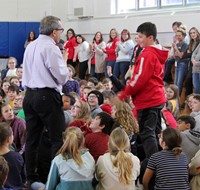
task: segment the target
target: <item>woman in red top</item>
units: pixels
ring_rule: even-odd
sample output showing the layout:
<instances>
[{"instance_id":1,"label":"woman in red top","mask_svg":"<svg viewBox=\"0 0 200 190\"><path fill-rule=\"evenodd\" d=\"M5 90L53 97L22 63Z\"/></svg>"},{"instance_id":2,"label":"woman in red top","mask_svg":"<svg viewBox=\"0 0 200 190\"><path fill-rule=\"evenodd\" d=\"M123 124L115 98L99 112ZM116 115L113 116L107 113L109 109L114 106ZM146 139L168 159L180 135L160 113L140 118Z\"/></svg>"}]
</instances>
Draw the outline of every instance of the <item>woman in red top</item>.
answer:
<instances>
[{"instance_id":1,"label":"woman in red top","mask_svg":"<svg viewBox=\"0 0 200 190\"><path fill-rule=\"evenodd\" d=\"M67 40L64 45L64 49L67 49L68 51L68 57L67 64L69 64L73 66L75 68L77 64L76 60L77 58L76 48L78 45L76 42L76 40L75 35L76 37L74 30L71 28L67 30L67 35L66 33Z\"/></svg>"},{"instance_id":2,"label":"woman in red top","mask_svg":"<svg viewBox=\"0 0 200 190\"><path fill-rule=\"evenodd\" d=\"M118 33L115 28L112 28L110 31L109 38L110 38L106 45L106 48L104 49L103 50L105 54L106 52L107 56L104 68L106 78L109 78L107 72L107 66L111 66L113 71L113 69L116 61L116 54L115 50L120 40L120 38L118 38Z\"/></svg>"}]
</instances>

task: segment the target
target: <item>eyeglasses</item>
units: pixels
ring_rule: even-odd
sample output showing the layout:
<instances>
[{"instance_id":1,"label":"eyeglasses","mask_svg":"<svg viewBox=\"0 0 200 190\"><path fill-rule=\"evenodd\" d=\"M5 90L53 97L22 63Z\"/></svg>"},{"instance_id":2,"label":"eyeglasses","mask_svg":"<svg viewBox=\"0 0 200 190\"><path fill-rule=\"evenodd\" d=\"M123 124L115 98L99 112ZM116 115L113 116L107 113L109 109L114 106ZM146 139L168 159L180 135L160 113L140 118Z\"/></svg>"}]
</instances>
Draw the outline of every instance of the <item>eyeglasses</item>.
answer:
<instances>
[{"instance_id":1,"label":"eyeglasses","mask_svg":"<svg viewBox=\"0 0 200 190\"><path fill-rule=\"evenodd\" d=\"M80 110L80 106L76 105L73 105L72 108L75 109L79 108Z\"/></svg>"},{"instance_id":2,"label":"eyeglasses","mask_svg":"<svg viewBox=\"0 0 200 190\"><path fill-rule=\"evenodd\" d=\"M95 96L88 96L88 99L93 99L98 97L94 95Z\"/></svg>"},{"instance_id":3,"label":"eyeglasses","mask_svg":"<svg viewBox=\"0 0 200 190\"><path fill-rule=\"evenodd\" d=\"M54 29L60 31L61 31L63 34L64 30L63 28L59 29Z\"/></svg>"}]
</instances>

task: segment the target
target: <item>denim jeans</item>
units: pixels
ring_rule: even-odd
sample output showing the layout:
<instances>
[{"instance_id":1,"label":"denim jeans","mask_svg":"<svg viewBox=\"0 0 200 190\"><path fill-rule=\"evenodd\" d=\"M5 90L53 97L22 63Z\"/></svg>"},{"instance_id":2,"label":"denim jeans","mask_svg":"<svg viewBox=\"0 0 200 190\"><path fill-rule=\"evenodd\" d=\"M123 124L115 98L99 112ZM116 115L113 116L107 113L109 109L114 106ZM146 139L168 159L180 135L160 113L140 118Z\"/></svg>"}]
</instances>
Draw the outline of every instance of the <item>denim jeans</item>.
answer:
<instances>
[{"instance_id":1,"label":"denim jeans","mask_svg":"<svg viewBox=\"0 0 200 190\"><path fill-rule=\"evenodd\" d=\"M200 94L200 73L193 73L192 75L193 79L194 93L196 94Z\"/></svg>"},{"instance_id":2,"label":"denim jeans","mask_svg":"<svg viewBox=\"0 0 200 190\"><path fill-rule=\"evenodd\" d=\"M118 78L119 78L119 77L121 73L122 82L125 86L126 85L126 81L125 78L126 72L127 72L129 68L130 62L116 62L114 68L113 75Z\"/></svg>"},{"instance_id":3,"label":"denim jeans","mask_svg":"<svg viewBox=\"0 0 200 190\"><path fill-rule=\"evenodd\" d=\"M115 65L115 62L117 61L113 60L108 60L110 61L106 61L104 65L105 77L108 78L109 78L108 74L107 73L107 66L111 66L112 68L112 73Z\"/></svg>"},{"instance_id":4,"label":"denim jeans","mask_svg":"<svg viewBox=\"0 0 200 190\"><path fill-rule=\"evenodd\" d=\"M179 94L179 96L181 96L183 85L185 79L188 71L188 65L187 63L189 62L185 61L181 61L177 63L177 66L175 70L175 79L174 83L178 86Z\"/></svg>"}]
</instances>

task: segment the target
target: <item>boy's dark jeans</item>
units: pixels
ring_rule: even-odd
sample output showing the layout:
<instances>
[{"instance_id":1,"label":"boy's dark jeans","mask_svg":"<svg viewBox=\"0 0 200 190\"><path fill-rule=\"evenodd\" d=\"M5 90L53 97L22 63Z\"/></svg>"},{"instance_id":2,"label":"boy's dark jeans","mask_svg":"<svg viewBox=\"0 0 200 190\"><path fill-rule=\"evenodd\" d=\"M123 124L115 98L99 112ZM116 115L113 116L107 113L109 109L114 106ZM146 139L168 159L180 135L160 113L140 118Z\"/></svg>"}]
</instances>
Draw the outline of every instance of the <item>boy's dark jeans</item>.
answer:
<instances>
[{"instance_id":1,"label":"boy's dark jeans","mask_svg":"<svg viewBox=\"0 0 200 190\"><path fill-rule=\"evenodd\" d=\"M159 151L158 146L158 140L157 133L158 135L161 131L161 109L163 108L163 104L159 106L153 107L140 110L137 111L138 116L139 126L140 132L139 132L142 143L146 157L146 158L150 158L151 155Z\"/></svg>"}]
</instances>

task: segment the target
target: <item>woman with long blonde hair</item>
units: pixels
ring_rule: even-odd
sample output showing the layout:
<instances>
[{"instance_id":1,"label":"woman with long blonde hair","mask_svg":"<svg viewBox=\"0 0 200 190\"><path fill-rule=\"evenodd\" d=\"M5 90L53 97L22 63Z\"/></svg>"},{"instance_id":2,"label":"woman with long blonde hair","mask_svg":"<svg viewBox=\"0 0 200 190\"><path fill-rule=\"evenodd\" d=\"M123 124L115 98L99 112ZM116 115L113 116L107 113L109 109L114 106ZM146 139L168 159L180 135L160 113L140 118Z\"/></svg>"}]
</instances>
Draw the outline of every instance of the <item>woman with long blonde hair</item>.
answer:
<instances>
[{"instance_id":1,"label":"woman with long blonde hair","mask_svg":"<svg viewBox=\"0 0 200 190\"><path fill-rule=\"evenodd\" d=\"M96 177L99 182L96 188L96 190L130 190L134 190L135 188L135 181L139 175L140 167L139 159L131 153L130 152L130 144L129 139L126 133L123 128L117 127L119 128L114 129L111 134L109 140L109 153L107 153L102 156L100 156L97 162L96 167Z\"/></svg>"}]
</instances>

